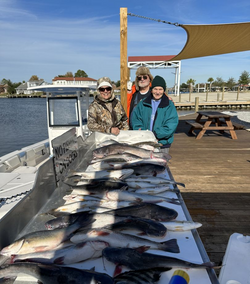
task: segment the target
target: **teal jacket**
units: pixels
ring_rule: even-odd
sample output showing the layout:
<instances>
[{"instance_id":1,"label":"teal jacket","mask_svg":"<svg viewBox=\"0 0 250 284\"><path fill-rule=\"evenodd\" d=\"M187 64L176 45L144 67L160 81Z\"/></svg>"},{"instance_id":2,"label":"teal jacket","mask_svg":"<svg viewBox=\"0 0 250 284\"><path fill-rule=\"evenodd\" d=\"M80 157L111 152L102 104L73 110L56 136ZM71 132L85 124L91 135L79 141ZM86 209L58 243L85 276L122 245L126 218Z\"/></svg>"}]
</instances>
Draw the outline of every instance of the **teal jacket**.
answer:
<instances>
[{"instance_id":1,"label":"teal jacket","mask_svg":"<svg viewBox=\"0 0 250 284\"><path fill-rule=\"evenodd\" d=\"M174 139L174 134L178 125L178 115L174 103L164 94L159 105L156 112L154 121L153 126L153 132L155 136L159 143L160 143L164 146L171 145ZM132 115L131 122L133 130L139 130L137 129L146 130L150 130L150 120L152 111L151 100L153 97L151 93L149 96L139 102L139 103L135 108Z\"/></svg>"}]
</instances>

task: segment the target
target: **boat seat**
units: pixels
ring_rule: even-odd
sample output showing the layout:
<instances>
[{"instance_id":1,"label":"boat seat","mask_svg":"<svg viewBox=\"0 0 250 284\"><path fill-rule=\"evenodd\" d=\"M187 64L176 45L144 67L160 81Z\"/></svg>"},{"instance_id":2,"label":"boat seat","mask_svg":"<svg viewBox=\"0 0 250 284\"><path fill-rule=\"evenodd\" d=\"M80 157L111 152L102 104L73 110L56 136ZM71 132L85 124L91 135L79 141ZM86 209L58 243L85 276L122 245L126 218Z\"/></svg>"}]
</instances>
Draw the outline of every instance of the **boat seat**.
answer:
<instances>
[{"instance_id":1,"label":"boat seat","mask_svg":"<svg viewBox=\"0 0 250 284\"><path fill-rule=\"evenodd\" d=\"M21 166L21 161L18 155L15 156L5 161L4 163L7 167L7 171L13 170L20 166Z\"/></svg>"}]
</instances>

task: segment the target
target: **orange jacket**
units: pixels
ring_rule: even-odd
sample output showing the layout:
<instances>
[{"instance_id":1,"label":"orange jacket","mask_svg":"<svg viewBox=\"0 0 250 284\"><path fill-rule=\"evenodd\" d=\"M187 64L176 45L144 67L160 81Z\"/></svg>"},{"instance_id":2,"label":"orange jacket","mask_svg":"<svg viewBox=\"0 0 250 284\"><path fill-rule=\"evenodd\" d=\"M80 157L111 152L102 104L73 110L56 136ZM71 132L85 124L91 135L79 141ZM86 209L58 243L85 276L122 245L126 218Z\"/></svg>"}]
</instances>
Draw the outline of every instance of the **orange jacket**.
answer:
<instances>
[{"instance_id":1,"label":"orange jacket","mask_svg":"<svg viewBox=\"0 0 250 284\"><path fill-rule=\"evenodd\" d=\"M137 86L133 85L131 91L129 92L127 92L127 116L129 119L130 107L130 106L133 95L136 91L136 87Z\"/></svg>"}]
</instances>

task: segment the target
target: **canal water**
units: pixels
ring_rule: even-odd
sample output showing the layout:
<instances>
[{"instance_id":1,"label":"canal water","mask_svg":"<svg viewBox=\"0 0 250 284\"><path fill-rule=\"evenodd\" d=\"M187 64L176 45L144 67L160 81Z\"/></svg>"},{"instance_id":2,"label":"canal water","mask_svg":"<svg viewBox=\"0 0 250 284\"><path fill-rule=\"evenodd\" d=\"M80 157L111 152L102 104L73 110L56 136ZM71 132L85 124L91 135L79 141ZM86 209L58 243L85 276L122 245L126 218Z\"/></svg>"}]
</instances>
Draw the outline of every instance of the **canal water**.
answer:
<instances>
[{"instance_id":1,"label":"canal water","mask_svg":"<svg viewBox=\"0 0 250 284\"><path fill-rule=\"evenodd\" d=\"M41 141L48 138L47 125L46 103L46 99L42 98L14 98L16 99L1 98L0 101L0 157L11 152ZM178 111L179 116L180 116L195 112L193 111ZM84 114L84 110L82 113Z\"/></svg>"}]
</instances>

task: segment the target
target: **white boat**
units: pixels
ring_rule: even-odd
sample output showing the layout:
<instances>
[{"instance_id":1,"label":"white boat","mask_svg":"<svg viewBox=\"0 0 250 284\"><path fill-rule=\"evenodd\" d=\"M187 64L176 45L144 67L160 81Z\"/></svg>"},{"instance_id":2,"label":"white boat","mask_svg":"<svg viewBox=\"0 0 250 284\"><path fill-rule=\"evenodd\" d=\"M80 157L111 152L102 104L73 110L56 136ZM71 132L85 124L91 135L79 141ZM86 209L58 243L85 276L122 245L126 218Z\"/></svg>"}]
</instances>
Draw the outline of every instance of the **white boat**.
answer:
<instances>
[{"instance_id":1,"label":"white boat","mask_svg":"<svg viewBox=\"0 0 250 284\"><path fill-rule=\"evenodd\" d=\"M34 144L0 157L0 219L24 197L32 188L36 178L37 172L41 165L55 154L62 149L52 149L52 140L74 127L77 132L77 136L81 136L84 140L90 133L85 122L82 118L81 105L84 102L86 111L88 109L89 101L89 94L96 89L92 86L81 86L64 85L63 87L51 85L45 85L38 87L34 87L28 88L31 90L44 92L46 96L48 135L49 139ZM86 113L84 117L88 117Z\"/></svg>"}]
</instances>

